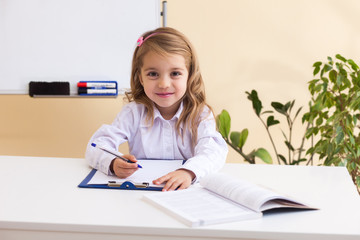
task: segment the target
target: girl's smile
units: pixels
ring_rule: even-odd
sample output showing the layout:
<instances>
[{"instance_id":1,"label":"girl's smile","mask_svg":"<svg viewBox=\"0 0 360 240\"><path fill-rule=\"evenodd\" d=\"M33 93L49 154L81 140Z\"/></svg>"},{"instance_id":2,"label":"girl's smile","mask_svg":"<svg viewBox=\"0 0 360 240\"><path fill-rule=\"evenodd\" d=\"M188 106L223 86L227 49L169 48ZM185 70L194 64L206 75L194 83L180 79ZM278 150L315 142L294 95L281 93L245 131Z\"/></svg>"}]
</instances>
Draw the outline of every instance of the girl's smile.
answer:
<instances>
[{"instance_id":1,"label":"girl's smile","mask_svg":"<svg viewBox=\"0 0 360 240\"><path fill-rule=\"evenodd\" d=\"M174 93L155 93L160 97L165 98L169 97Z\"/></svg>"}]
</instances>

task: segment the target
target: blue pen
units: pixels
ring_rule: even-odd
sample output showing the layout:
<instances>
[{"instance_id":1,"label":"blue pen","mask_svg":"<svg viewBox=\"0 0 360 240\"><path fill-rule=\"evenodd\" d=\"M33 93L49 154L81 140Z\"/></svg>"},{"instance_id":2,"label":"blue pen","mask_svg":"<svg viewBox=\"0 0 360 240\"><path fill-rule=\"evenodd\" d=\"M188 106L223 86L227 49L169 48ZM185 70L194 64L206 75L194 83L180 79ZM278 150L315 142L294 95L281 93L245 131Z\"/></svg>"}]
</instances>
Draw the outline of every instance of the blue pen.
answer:
<instances>
[{"instance_id":1,"label":"blue pen","mask_svg":"<svg viewBox=\"0 0 360 240\"><path fill-rule=\"evenodd\" d=\"M96 147L115 156L125 161L126 162L131 163L135 163L130 160L123 157L122 156L123 154L119 152L113 150L107 149L103 147L99 146L94 143L91 143L92 148L93 147ZM138 164L137 164L139 168L142 168L142 166Z\"/></svg>"}]
</instances>

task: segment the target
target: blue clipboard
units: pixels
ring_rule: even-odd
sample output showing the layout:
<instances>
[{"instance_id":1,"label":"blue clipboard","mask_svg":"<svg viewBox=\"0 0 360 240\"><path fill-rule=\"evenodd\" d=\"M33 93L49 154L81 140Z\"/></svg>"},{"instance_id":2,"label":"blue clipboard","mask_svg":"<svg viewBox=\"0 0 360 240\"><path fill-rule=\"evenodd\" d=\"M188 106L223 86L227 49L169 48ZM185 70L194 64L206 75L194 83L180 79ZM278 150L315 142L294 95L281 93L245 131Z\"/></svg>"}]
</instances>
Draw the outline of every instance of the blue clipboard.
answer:
<instances>
[{"instance_id":1,"label":"blue clipboard","mask_svg":"<svg viewBox=\"0 0 360 240\"><path fill-rule=\"evenodd\" d=\"M149 186L149 183L134 183L129 181L125 181L121 183L109 181L109 183L107 184L88 184L88 183L92 178L96 172L97 171L96 169L92 169L88 175L86 177L78 186L78 187L83 188L89 188L110 189L131 190L138 190L157 191L161 191L163 187L161 186L157 187L151 186Z\"/></svg>"}]
</instances>

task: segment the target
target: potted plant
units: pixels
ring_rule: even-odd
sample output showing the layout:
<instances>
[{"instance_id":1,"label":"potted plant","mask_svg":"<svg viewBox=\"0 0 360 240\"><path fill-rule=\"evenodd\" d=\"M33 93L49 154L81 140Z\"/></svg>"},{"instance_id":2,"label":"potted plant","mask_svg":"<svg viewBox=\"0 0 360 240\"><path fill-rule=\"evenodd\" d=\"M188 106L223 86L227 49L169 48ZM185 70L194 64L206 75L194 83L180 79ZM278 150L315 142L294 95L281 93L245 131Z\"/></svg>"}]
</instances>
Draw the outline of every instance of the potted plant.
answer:
<instances>
[{"instance_id":1,"label":"potted plant","mask_svg":"<svg viewBox=\"0 0 360 240\"><path fill-rule=\"evenodd\" d=\"M292 143L292 133L293 125L302 108L300 107L292 117L292 111L295 100L282 104L278 102L272 102L271 105L277 113L285 117L288 125L288 134L283 133L285 140L284 142L288 150L287 159L284 154L280 154L277 149L270 131L270 128L280 123L274 116L274 111L263 111L263 107L256 91L246 92L248 98L252 103L253 110L265 128L274 150L278 164L284 164L297 165L303 162L307 164L312 164L313 158L317 157L323 165L346 166L360 195L360 70L358 65L352 60L337 54L334 61L330 56L326 62L315 62L313 65L314 69L313 74L316 78L309 82L309 90L312 96L309 105L309 111L303 115L302 122L306 124L306 129L299 148L295 148ZM231 132L231 119L229 114L225 109L217 117L217 126L219 131L227 143L236 151L248 162L254 164L256 157L267 163L273 163L271 156L267 150L263 148L255 149L246 154L243 149L249 133L246 128L240 132L235 131ZM306 152L307 158L303 157L305 139L310 138L314 141Z\"/></svg>"},{"instance_id":2,"label":"potted plant","mask_svg":"<svg viewBox=\"0 0 360 240\"><path fill-rule=\"evenodd\" d=\"M360 186L360 124L360 71L359 67L353 60L345 58L338 54L334 59L329 56L326 62L315 62L313 65L314 69L313 74L316 78L309 82L309 90L312 96L309 105L309 111L303 115L303 122L307 122L313 124L307 131L306 138L314 137L318 141L306 152L312 156L316 154L325 165L346 166L359 192Z\"/></svg>"}]
</instances>

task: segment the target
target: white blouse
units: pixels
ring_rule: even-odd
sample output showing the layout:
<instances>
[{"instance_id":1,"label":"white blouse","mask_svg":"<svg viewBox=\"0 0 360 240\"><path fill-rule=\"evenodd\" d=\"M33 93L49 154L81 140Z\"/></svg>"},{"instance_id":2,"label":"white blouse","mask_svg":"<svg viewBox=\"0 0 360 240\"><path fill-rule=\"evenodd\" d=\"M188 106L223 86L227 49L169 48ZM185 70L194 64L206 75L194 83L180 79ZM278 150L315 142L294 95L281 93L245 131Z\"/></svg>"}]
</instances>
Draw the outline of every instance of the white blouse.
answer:
<instances>
[{"instance_id":1,"label":"white blouse","mask_svg":"<svg viewBox=\"0 0 360 240\"><path fill-rule=\"evenodd\" d=\"M228 150L227 145L220 133L216 131L216 124L213 114L208 114L208 108L204 109L202 116L203 120L198 124L198 138L194 150L191 145L191 135L189 129L184 129L182 125L179 130L183 133L183 138L177 133L175 125L178 120L183 109L183 104L181 104L177 112L171 120L165 120L157 109L154 107L154 124L146 122L146 110L144 105L132 102L126 104L111 125L102 125L95 133L90 140L88 144L85 156L90 166L107 174L111 174L109 167L114 156L90 145L93 143L111 149L117 150L122 143L128 142L130 153L138 159L182 159L186 160L182 168L192 171L196 176L197 180L210 173L218 171L225 163Z\"/></svg>"}]
</instances>

